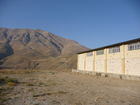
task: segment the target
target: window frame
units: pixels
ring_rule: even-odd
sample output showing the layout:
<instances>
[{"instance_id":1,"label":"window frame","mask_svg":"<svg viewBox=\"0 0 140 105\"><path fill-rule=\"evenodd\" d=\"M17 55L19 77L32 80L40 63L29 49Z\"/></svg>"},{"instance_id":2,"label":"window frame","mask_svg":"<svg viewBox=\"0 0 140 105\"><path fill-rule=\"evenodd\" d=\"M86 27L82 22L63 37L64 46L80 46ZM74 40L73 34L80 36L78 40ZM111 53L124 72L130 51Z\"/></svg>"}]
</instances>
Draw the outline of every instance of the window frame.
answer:
<instances>
[{"instance_id":1,"label":"window frame","mask_svg":"<svg viewBox=\"0 0 140 105\"><path fill-rule=\"evenodd\" d=\"M134 42L136 43L131 43L127 45L128 51L139 50L140 50L140 42Z\"/></svg>"},{"instance_id":2,"label":"window frame","mask_svg":"<svg viewBox=\"0 0 140 105\"><path fill-rule=\"evenodd\" d=\"M100 49L102 50L97 50L96 53L96 55L104 55L104 49Z\"/></svg>"},{"instance_id":3,"label":"window frame","mask_svg":"<svg viewBox=\"0 0 140 105\"><path fill-rule=\"evenodd\" d=\"M85 54L87 55L85 56L93 56L93 52L89 52Z\"/></svg>"},{"instance_id":4,"label":"window frame","mask_svg":"<svg viewBox=\"0 0 140 105\"><path fill-rule=\"evenodd\" d=\"M120 51L120 46L117 46L109 48L109 54L115 53L119 53Z\"/></svg>"}]
</instances>

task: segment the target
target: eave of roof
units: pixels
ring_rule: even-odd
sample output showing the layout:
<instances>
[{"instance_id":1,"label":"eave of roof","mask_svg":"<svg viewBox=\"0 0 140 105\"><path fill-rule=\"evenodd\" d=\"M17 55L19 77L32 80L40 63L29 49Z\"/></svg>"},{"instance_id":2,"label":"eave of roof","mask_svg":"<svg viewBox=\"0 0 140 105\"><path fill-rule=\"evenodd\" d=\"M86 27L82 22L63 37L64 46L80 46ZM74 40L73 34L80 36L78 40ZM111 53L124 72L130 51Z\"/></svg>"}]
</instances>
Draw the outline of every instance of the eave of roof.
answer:
<instances>
[{"instance_id":1,"label":"eave of roof","mask_svg":"<svg viewBox=\"0 0 140 105\"><path fill-rule=\"evenodd\" d=\"M126 41L118 43L105 46L93 49L81 52L80 52L76 54L80 54L89 52L99 50L106 48L108 48L118 46L125 44L132 43L139 41L140 41L140 38L136 38L136 39Z\"/></svg>"}]
</instances>

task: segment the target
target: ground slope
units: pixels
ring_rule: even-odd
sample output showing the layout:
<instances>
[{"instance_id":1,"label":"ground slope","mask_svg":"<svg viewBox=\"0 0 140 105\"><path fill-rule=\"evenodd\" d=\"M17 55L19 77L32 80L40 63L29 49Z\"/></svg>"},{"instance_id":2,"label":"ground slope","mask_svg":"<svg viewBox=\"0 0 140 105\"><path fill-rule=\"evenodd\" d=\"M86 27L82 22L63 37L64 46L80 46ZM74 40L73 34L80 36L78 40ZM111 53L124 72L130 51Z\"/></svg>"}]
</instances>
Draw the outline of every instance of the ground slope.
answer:
<instances>
[{"instance_id":1,"label":"ground slope","mask_svg":"<svg viewBox=\"0 0 140 105\"><path fill-rule=\"evenodd\" d=\"M0 101L1 105L140 105L140 81L122 80L107 77L103 77L90 75L85 75L74 73L68 72L39 70L37 71L29 71L25 70L21 71L14 70L8 71L4 71L3 69L4 72L0 71L0 73L1 81L9 79L8 81L11 81L13 79L18 81L17 85L13 86L14 84L0 84L1 87L0 92Z\"/></svg>"}]
</instances>

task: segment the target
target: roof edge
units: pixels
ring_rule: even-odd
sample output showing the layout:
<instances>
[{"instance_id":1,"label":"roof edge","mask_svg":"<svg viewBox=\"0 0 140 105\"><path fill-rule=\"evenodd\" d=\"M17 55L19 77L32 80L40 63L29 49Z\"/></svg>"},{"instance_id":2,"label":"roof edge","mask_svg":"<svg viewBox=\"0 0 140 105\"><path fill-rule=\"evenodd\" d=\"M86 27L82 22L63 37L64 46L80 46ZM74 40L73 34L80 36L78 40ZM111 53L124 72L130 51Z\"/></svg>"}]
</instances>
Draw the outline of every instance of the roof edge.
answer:
<instances>
[{"instance_id":1,"label":"roof edge","mask_svg":"<svg viewBox=\"0 0 140 105\"><path fill-rule=\"evenodd\" d=\"M88 50L87 51L83 51L76 54L80 54L89 52L98 50L102 49L107 48L118 46L125 44L132 43L139 41L140 41L140 38L135 38L137 39L127 40L129 41L124 41L122 42L109 45L97 48Z\"/></svg>"}]
</instances>

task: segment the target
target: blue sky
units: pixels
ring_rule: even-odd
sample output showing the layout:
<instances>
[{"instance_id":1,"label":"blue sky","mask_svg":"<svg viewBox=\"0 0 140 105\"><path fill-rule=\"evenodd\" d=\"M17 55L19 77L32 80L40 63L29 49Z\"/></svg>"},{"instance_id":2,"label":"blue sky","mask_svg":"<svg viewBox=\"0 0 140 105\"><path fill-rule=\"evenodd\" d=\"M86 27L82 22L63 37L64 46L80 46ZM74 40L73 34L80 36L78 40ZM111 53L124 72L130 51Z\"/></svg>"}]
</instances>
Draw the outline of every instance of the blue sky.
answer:
<instances>
[{"instance_id":1,"label":"blue sky","mask_svg":"<svg viewBox=\"0 0 140 105\"><path fill-rule=\"evenodd\" d=\"M90 48L95 48L123 41L140 37L140 0L0 0L0 27L15 28L23 28L40 29L48 31L60 36L74 40Z\"/></svg>"}]
</instances>

